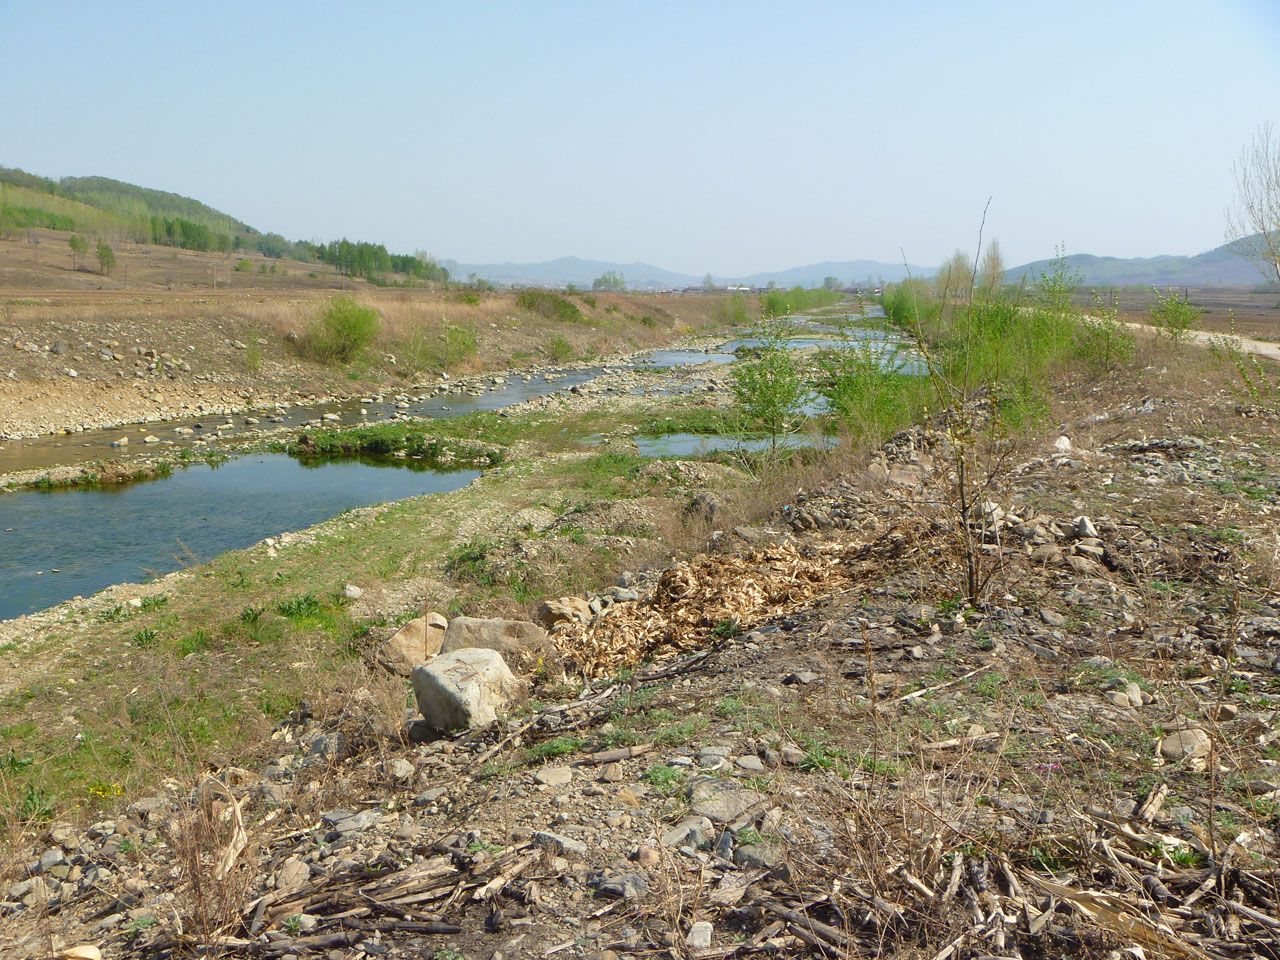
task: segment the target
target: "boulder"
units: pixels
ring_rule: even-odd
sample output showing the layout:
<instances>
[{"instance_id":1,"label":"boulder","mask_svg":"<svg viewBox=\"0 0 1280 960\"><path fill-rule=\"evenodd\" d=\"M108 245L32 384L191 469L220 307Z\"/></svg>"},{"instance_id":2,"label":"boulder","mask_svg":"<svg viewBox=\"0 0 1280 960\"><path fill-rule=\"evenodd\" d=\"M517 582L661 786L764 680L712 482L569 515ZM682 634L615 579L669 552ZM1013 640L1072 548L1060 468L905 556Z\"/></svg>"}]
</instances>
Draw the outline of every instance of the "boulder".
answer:
<instances>
[{"instance_id":1,"label":"boulder","mask_svg":"<svg viewBox=\"0 0 1280 960\"><path fill-rule=\"evenodd\" d=\"M1201 757L1209 753L1212 747L1212 741L1208 734L1197 727L1178 731L1167 736L1160 742L1159 749L1162 755L1169 760L1174 761Z\"/></svg>"},{"instance_id":2,"label":"boulder","mask_svg":"<svg viewBox=\"0 0 1280 960\"><path fill-rule=\"evenodd\" d=\"M444 637L446 621L437 613L407 621L394 635L384 642L379 652L378 660L391 671L401 676L410 677L415 666L430 659L440 652Z\"/></svg>"},{"instance_id":3,"label":"boulder","mask_svg":"<svg viewBox=\"0 0 1280 960\"><path fill-rule=\"evenodd\" d=\"M520 692L520 684L507 666L501 654L491 649L469 648L442 653L429 662L415 666L411 675L417 706L427 724L443 731L481 726L496 719L498 712L507 706Z\"/></svg>"},{"instance_id":4,"label":"boulder","mask_svg":"<svg viewBox=\"0 0 1280 960\"><path fill-rule=\"evenodd\" d=\"M564 597L554 600L544 600L539 606L535 614L535 619L545 629L550 630L560 624L578 622L585 624L590 623L593 617L587 600L576 597Z\"/></svg>"},{"instance_id":5,"label":"boulder","mask_svg":"<svg viewBox=\"0 0 1280 960\"><path fill-rule=\"evenodd\" d=\"M494 618L490 619L457 617L450 620L444 635L441 653L445 654L468 649L484 649L496 651L507 662L522 671L530 670L550 648L547 632L535 623Z\"/></svg>"}]
</instances>

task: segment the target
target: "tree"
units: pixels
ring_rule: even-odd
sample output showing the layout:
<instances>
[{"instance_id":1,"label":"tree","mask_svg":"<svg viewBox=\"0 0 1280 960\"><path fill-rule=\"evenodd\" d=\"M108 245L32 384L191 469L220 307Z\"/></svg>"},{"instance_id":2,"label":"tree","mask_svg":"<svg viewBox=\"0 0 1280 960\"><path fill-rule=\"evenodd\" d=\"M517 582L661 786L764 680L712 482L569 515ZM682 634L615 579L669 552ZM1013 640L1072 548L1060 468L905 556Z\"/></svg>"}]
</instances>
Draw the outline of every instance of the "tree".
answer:
<instances>
[{"instance_id":1,"label":"tree","mask_svg":"<svg viewBox=\"0 0 1280 960\"><path fill-rule=\"evenodd\" d=\"M973 264L967 253L957 249L951 257L942 264L935 279L935 291L938 296L949 296L960 299L966 299L971 291L973 275Z\"/></svg>"},{"instance_id":2,"label":"tree","mask_svg":"<svg viewBox=\"0 0 1280 960\"><path fill-rule=\"evenodd\" d=\"M68 243L73 255L73 269L79 269L81 260L88 253L88 243L85 238L77 234L74 234L69 238Z\"/></svg>"},{"instance_id":3,"label":"tree","mask_svg":"<svg viewBox=\"0 0 1280 960\"><path fill-rule=\"evenodd\" d=\"M1227 210L1227 238L1234 252L1247 259L1255 261L1264 275L1280 284L1280 138L1276 137L1270 122L1260 127L1233 167L1233 175L1237 184L1235 206Z\"/></svg>"},{"instance_id":4,"label":"tree","mask_svg":"<svg viewBox=\"0 0 1280 960\"><path fill-rule=\"evenodd\" d=\"M769 434L771 450L776 451L780 437L786 433L799 415L808 391L804 378L786 344L786 330L781 324L766 328L758 359L752 362L735 364L731 374L733 394L748 422L761 428Z\"/></svg>"},{"instance_id":5,"label":"tree","mask_svg":"<svg viewBox=\"0 0 1280 960\"><path fill-rule=\"evenodd\" d=\"M838 291L842 289L841 281L837 277L831 276L826 276L823 281L823 288L829 291Z\"/></svg>"},{"instance_id":6,"label":"tree","mask_svg":"<svg viewBox=\"0 0 1280 960\"><path fill-rule=\"evenodd\" d=\"M986 295L994 293L1002 285L1005 267L997 238L992 240L987 246L983 255L979 274L978 285L979 291Z\"/></svg>"},{"instance_id":7,"label":"tree","mask_svg":"<svg viewBox=\"0 0 1280 960\"><path fill-rule=\"evenodd\" d=\"M614 271L606 271L599 277L595 278L592 285L592 289L598 291L621 292L625 292L626 288L626 283L624 278L621 274Z\"/></svg>"},{"instance_id":8,"label":"tree","mask_svg":"<svg viewBox=\"0 0 1280 960\"><path fill-rule=\"evenodd\" d=\"M116 265L116 259L113 251L110 245L104 240L100 240L98 244L96 254L101 273L105 275L109 274Z\"/></svg>"},{"instance_id":9,"label":"tree","mask_svg":"<svg viewBox=\"0 0 1280 960\"><path fill-rule=\"evenodd\" d=\"M714 292L716 288L715 282L712 275L709 271L703 278L701 286L704 292Z\"/></svg>"}]
</instances>

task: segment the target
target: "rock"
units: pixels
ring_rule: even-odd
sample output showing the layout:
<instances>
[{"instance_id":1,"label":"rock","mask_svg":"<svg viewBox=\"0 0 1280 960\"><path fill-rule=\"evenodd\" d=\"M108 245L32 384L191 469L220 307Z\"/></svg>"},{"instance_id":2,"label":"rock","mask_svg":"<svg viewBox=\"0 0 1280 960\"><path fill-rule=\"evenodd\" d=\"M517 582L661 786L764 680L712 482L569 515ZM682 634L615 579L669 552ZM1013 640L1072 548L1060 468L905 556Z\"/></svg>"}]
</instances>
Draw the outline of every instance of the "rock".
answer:
<instances>
[{"instance_id":1,"label":"rock","mask_svg":"<svg viewBox=\"0 0 1280 960\"><path fill-rule=\"evenodd\" d=\"M563 597L555 600L544 600L537 609L534 617L540 625L549 630L560 624L578 622L585 624L590 623L593 617L587 600L576 597Z\"/></svg>"},{"instance_id":2,"label":"rock","mask_svg":"<svg viewBox=\"0 0 1280 960\"><path fill-rule=\"evenodd\" d=\"M1132 706L1127 693L1119 690L1114 690L1106 692L1105 697L1109 702L1118 707L1127 708Z\"/></svg>"},{"instance_id":3,"label":"rock","mask_svg":"<svg viewBox=\"0 0 1280 960\"><path fill-rule=\"evenodd\" d=\"M129 445L129 438L125 436L111 442L111 447L121 447Z\"/></svg>"},{"instance_id":4,"label":"rock","mask_svg":"<svg viewBox=\"0 0 1280 960\"><path fill-rule=\"evenodd\" d=\"M601 781L614 783L621 782L624 778L624 771L621 763L614 761L604 765L600 777Z\"/></svg>"},{"instance_id":5,"label":"rock","mask_svg":"<svg viewBox=\"0 0 1280 960\"><path fill-rule=\"evenodd\" d=\"M755 808L764 803L765 797L757 791L742 788L733 783L699 776L692 781L690 791L692 802L691 813L709 818L714 823L733 823Z\"/></svg>"},{"instance_id":6,"label":"rock","mask_svg":"<svg viewBox=\"0 0 1280 960\"><path fill-rule=\"evenodd\" d=\"M649 890L647 881L641 874L622 874L596 880L594 884L596 891L603 895L626 900L639 900L648 895Z\"/></svg>"},{"instance_id":7,"label":"rock","mask_svg":"<svg viewBox=\"0 0 1280 960\"><path fill-rule=\"evenodd\" d=\"M694 950L706 949L711 946L713 930L713 925L707 921L697 921L691 925L685 939L686 946Z\"/></svg>"},{"instance_id":8,"label":"rock","mask_svg":"<svg viewBox=\"0 0 1280 960\"><path fill-rule=\"evenodd\" d=\"M350 600L359 600L363 595L363 589L353 584L346 584L343 588L342 593L344 597Z\"/></svg>"},{"instance_id":9,"label":"rock","mask_svg":"<svg viewBox=\"0 0 1280 960\"><path fill-rule=\"evenodd\" d=\"M335 838L361 833L373 827L378 821L381 813L375 808L354 813L343 809L339 809L322 814L322 821L331 828L329 836Z\"/></svg>"},{"instance_id":10,"label":"rock","mask_svg":"<svg viewBox=\"0 0 1280 960\"><path fill-rule=\"evenodd\" d=\"M297 889L310 878L310 868L303 860L297 857L291 857L284 862L277 871L276 880L276 890L285 892Z\"/></svg>"},{"instance_id":11,"label":"rock","mask_svg":"<svg viewBox=\"0 0 1280 960\"><path fill-rule=\"evenodd\" d=\"M585 857L588 852L586 845L577 840L557 834L545 831L537 831L534 835L534 842L539 846L553 850L558 854Z\"/></svg>"},{"instance_id":12,"label":"rock","mask_svg":"<svg viewBox=\"0 0 1280 960\"><path fill-rule=\"evenodd\" d=\"M696 848L711 844L714 834L714 826L709 818L699 815L689 817L683 820L673 828L663 833L660 839L663 845L669 847L677 847L687 845Z\"/></svg>"},{"instance_id":13,"label":"rock","mask_svg":"<svg viewBox=\"0 0 1280 960\"><path fill-rule=\"evenodd\" d=\"M525 621L456 617L450 621L444 635L441 652L445 654L467 649L485 649L496 651L508 662L521 670L532 668L540 657L550 649L547 633L537 624Z\"/></svg>"},{"instance_id":14,"label":"rock","mask_svg":"<svg viewBox=\"0 0 1280 960\"><path fill-rule=\"evenodd\" d=\"M410 780L416 771L415 765L402 758L397 758L384 763L384 773L393 781L402 782Z\"/></svg>"},{"instance_id":15,"label":"rock","mask_svg":"<svg viewBox=\"0 0 1280 960\"><path fill-rule=\"evenodd\" d=\"M444 625L432 622L425 616L408 621L391 637L383 643L378 656L379 662L398 675L407 677L411 675L414 667L432 658L440 651L444 636ZM433 615L438 622L444 619L438 615Z\"/></svg>"},{"instance_id":16,"label":"rock","mask_svg":"<svg viewBox=\"0 0 1280 960\"><path fill-rule=\"evenodd\" d=\"M1095 526L1088 516L1081 516L1075 519L1074 534L1078 539L1095 539L1099 538L1099 534Z\"/></svg>"},{"instance_id":17,"label":"rock","mask_svg":"<svg viewBox=\"0 0 1280 960\"><path fill-rule=\"evenodd\" d=\"M488 649L467 648L441 654L428 663L417 665L412 672L412 683L418 707L425 721L440 730L464 729L487 724L519 694L521 687L499 652Z\"/></svg>"},{"instance_id":18,"label":"rock","mask_svg":"<svg viewBox=\"0 0 1280 960\"><path fill-rule=\"evenodd\" d=\"M1212 747L1212 741L1208 734L1197 728L1178 731L1162 739L1159 746L1161 754L1169 760L1193 759L1206 755Z\"/></svg>"},{"instance_id":19,"label":"rock","mask_svg":"<svg viewBox=\"0 0 1280 960\"><path fill-rule=\"evenodd\" d=\"M1048 625L1052 627L1063 627L1066 623L1066 618L1050 608L1041 608L1039 612L1042 620Z\"/></svg>"},{"instance_id":20,"label":"rock","mask_svg":"<svg viewBox=\"0 0 1280 960\"><path fill-rule=\"evenodd\" d=\"M754 755L746 755L738 757L734 760L735 765L741 769L749 772L758 773L764 772L765 768L763 761L758 757Z\"/></svg>"},{"instance_id":21,"label":"rock","mask_svg":"<svg viewBox=\"0 0 1280 960\"><path fill-rule=\"evenodd\" d=\"M740 866L751 869L773 869L780 865L782 861L778 851L772 846L762 843L758 844L747 844L740 846L734 851L733 862Z\"/></svg>"},{"instance_id":22,"label":"rock","mask_svg":"<svg viewBox=\"0 0 1280 960\"><path fill-rule=\"evenodd\" d=\"M534 780L540 784L556 787L569 785L573 777L572 770L566 766L548 766L540 769L534 773Z\"/></svg>"},{"instance_id":23,"label":"rock","mask_svg":"<svg viewBox=\"0 0 1280 960\"><path fill-rule=\"evenodd\" d=\"M1072 447L1070 439L1065 436L1059 436L1054 443L1055 450L1060 453L1066 453L1071 451Z\"/></svg>"},{"instance_id":24,"label":"rock","mask_svg":"<svg viewBox=\"0 0 1280 960\"><path fill-rule=\"evenodd\" d=\"M1125 686L1124 691L1128 700L1130 705L1134 707L1141 707L1144 702L1143 692L1137 683L1133 681L1128 681Z\"/></svg>"}]
</instances>

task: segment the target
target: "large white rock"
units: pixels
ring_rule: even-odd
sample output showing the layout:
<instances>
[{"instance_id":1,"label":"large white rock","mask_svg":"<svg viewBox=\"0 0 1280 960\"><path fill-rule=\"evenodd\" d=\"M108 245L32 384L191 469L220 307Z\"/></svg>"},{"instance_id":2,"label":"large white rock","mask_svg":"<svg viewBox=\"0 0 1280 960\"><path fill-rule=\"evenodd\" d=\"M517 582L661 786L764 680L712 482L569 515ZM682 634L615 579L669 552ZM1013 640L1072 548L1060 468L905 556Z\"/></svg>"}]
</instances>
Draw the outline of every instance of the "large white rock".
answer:
<instances>
[{"instance_id":1,"label":"large white rock","mask_svg":"<svg viewBox=\"0 0 1280 960\"><path fill-rule=\"evenodd\" d=\"M441 654L428 662L415 666L412 672L412 683L419 711L430 726L443 731L481 726L490 722L520 693L522 687L497 651L480 648L468 648Z\"/></svg>"},{"instance_id":2,"label":"large white rock","mask_svg":"<svg viewBox=\"0 0 1280 960\"><path fill-rule=\"evenodd\" d=\"M401 676L409 677L414 667L432 658L441 650L447 621L437 613L407 621L394 635L384 642L379 653L379 660L391 671Z\"/></svg>"},{"instance_id":3,"label":"large white rock","mask_svg":"<svg viewBox=\"0 0 1280 960\"><path fill-rule=\"evenodd\" d=\"M518 670L524 671L532 669L540 658L549 650L549 640L546 631L535 623L515 620L456 617L449 621L441 649L441 654L474 648L494 650Z\"/></svg>"}]
</instances>

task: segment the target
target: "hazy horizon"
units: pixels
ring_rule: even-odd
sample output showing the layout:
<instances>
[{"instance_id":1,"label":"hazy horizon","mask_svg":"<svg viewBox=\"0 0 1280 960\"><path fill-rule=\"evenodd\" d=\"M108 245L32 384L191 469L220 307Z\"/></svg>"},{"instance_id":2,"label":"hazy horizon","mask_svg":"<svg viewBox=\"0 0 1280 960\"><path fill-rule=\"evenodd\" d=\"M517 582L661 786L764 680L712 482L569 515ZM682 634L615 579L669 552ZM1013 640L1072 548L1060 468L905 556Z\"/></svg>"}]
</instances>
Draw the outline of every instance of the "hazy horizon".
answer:
<instances>
[{"instance_id":1,"label":"hazy horizon","mask_svg":"<svg viewBox=\"0 0 1280 960\"><path fill-rule=\"evenodd\" d=\"M824 261L859 260L937 264L957 247L972 251L988 196L987 238L998 237L1009 265L1066 252L1128 257L1200 253L1222 243L1233 161L1259 124L1276 118L1280 76L1280 6L1260 0L1228 0L1209 9L1190 2L1060 5L995 2L978 10L931 1L865 8L843 3L602 5L489 3L443 8L409 3L178 6L143 2L92 14L79 4L0 1L0 29L9 41L0 69L6 91L0 162L51 177L99 175L187 195L290 239L350 237L466 263L538 262L564 257L646 263L690 275L742 276Z\"/></svg>"}]
</instances>

